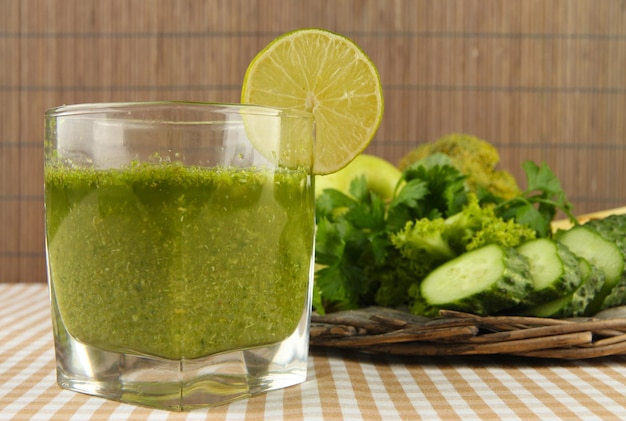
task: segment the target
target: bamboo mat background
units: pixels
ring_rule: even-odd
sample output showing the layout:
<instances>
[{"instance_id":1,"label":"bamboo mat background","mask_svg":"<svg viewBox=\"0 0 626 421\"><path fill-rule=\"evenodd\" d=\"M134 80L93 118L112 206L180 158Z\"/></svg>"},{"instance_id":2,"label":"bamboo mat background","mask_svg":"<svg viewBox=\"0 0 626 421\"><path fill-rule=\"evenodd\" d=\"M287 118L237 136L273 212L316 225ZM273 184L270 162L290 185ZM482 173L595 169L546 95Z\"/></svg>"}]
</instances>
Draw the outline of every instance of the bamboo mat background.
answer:
<instances>
[{"instance_id":1,"label":"bamboo mat background","mask_svg":"<svg viewBox=\"0 0 626 421\"><path fill-rule=\"evenodd\" d=\"M500 149L502 166L521 178L521 163L526 160L546 161L559 177L579 213L626 205L626 0L438 0L329 0L307 1L253 0L114 0L0 0L0 282L45 282L42 165L43 113L46 108L73 103L113 101L180 100L238 102L242 78L249 61L262 47L283 32L303 27L321 27L352 37L378 65L383 84L386 104L384 120L368 152L396 161L414 146L451 132L465 132L489 140Z\"/></svg>"}]
</instances>

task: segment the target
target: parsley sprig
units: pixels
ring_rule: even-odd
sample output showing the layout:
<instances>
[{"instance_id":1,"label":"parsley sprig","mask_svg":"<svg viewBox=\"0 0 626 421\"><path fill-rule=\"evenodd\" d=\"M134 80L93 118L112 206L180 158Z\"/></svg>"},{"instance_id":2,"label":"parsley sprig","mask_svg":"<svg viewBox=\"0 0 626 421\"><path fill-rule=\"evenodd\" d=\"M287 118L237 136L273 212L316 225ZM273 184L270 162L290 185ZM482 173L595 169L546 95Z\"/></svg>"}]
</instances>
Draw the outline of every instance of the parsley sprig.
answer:
<instances>
[{"instance_id":1,"label":"parsley sprig","mask_svg":"<svg viewBox=\"0 0 626 421\"><path fill-rule=\"evenodd\" d=\"M516 197L499 203L496 208L497 213L505 219L513 219L520 223L525 224L533 228L540 237L546 237L550 235L550 224L559 210L563 212L571 220L576 224L576 219L573 213L573 206L568 200L559 180L545 162L539 165L532 161L526 161L522 165L526 175L527 183L527 189Z\"/></svg>"}]
</instances>

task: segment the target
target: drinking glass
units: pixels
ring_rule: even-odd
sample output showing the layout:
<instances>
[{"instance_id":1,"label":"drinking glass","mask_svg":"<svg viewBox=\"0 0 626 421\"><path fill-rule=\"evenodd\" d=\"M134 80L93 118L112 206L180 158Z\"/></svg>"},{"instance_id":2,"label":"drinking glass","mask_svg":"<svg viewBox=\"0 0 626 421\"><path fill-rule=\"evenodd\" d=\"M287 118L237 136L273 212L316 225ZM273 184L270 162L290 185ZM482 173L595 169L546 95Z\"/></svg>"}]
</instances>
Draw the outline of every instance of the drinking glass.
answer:
<instances>
[{"instance_id":1,"label":"drinking glass","mask_svg":"<svg viewBox=\"0 0 626 421\"><path fill-rule=\"evenodd\" d=\"M45 117L45 189L46 249L58 382L62 388L124 402L175 410L214 405L303 382L306 378L314 250L314 190L312 172L315 122L309 113L249 105L170 102L71 105L48 110Z\"/></svg>"}]
</instances>

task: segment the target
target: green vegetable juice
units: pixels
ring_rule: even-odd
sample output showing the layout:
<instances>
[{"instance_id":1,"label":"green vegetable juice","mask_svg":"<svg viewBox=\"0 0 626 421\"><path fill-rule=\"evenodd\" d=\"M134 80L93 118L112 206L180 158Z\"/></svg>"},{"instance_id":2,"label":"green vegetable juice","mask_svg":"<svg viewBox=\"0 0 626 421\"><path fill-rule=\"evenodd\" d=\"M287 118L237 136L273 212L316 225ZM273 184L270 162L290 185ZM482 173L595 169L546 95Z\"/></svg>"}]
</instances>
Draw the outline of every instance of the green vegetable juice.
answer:
<instances>
[{"instance_id":1,"label":"green vegetable juice","mask_svg":"<svg viewBox=\"0 0 626 421\"><path fill-rule=\"evenodd\" d=\"M310 176L303 170L263 170L189 167L177 164L136 164L120 170L75 169L47 167L45 177L47 240L51 284L60 316L69 334L83 343L119 352L131 352L173 359L204 357L222 351L280 342L294 332L307 303L313 242L314 208Z\"/></svg>"}]
</instances>

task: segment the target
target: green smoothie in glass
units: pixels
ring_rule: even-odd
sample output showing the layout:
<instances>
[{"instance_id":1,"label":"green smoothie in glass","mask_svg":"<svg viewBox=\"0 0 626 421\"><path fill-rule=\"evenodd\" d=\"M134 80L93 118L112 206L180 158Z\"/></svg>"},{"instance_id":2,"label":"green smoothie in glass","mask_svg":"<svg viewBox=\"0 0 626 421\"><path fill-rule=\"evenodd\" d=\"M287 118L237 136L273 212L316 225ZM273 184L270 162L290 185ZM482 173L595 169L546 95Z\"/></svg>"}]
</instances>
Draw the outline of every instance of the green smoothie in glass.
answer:
<instances>
[{"instance_id":1,"label":"green smoothie in glass","mask_svg":"<svg viewBox=\"0 0 626 421\"><path fill-rule=\"evenodd\" d=\"M47 266L56 357L57 383L65 389L124 402L174 410L215 405L304 382L307 377L315 225L313 175L315 131L314 117L308 112L253 105L164 101L158 102L75 104L47 110L45 118L44 169Z\"/></svg>"},{"instance_id":2,"label":"green smoothie in glass","mask_svg":"<svg viewBox=\"0 0 626 421\"><path fill-rule=\"evenodd\" d=\"M51 286L62 322L69 334L82 343L113 351L135 353L171 359L193 359L225 351L279 342L289 336L300 322L307 300L313 243L314 211L311 178L305 170L203 167L166 163L133 163L124 168L114 169L72 168L50 165L45 173L47 241Z\"/></svg>"}]
</instances>

